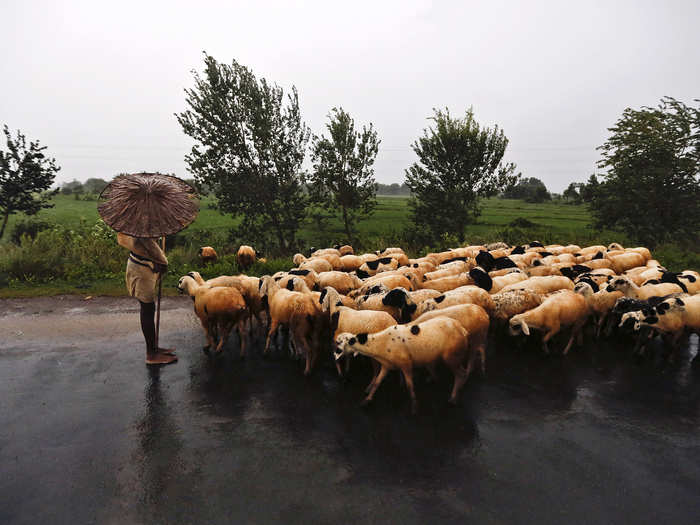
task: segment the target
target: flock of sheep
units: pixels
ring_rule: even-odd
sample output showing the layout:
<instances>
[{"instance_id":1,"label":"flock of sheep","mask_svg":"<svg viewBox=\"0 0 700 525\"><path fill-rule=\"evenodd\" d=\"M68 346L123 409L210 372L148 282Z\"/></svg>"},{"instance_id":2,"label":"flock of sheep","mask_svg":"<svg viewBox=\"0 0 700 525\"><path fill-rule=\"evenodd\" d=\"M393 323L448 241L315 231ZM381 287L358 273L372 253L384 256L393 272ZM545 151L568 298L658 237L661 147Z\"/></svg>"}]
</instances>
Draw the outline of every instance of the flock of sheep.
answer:
<instances>
[{"instance_id":1,"label":"flock of sheep","mask_svg":"<svg viewBox=\"0 0 700 525\"><path fill-rule=\"evenodd\" d=\"M268 329L264 353L268 353L280 330L284 335L282 347L306 359L305 374L310 374L320 356L333 354L339 375L348 374L350 357L360 354L370 358L375 372L364 402L370 402L389 370L400 369L415 409L413 369L424 366L433 377L439 361L447 365L455 377L450 402L454 402L476 364L485 373L486 347L490 335L507 332L514 337L531 337L534 331L542 335L541 346L546 353L554 335L564 332L563 353L567 353L576 339L581 345L585 327L590 324L594 338L616 330L636 337L635 352L642 352L657 334L665 338L671 351L678 348L684 335L700 332L700 275L697 271L669 272L644 248L624 248L616 243L606 246L547 245L536 242L514 248L503 243L459 248L410 259L401 248L388 248L380 252L355 255L352 246L339 246L294 256L295 269L260 278L241 275L204 279L197 271L179 278L178 290L191 296L208 341L204 352L221 352L231 330L238 329L242 357L255 331ZM257 254L250 246L242 246L238 253L239 266L244 269L253 263Z\"/></svg>"}]
</instances>

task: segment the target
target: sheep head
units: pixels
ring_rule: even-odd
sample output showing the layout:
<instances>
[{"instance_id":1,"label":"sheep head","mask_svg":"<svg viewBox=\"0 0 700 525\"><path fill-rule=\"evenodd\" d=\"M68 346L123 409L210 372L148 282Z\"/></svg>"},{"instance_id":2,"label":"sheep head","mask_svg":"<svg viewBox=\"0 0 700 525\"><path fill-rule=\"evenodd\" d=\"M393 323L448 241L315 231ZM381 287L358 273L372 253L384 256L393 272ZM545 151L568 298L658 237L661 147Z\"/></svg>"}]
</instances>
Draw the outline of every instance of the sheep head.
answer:
<instances>
[{"instance_id":1,"label":"sheep head","mask_svg":"<svg viewBox=\"0 0 700 525\"><path fill-rule=\"evenodd\" d=\"M336 348L334 351L334 356L336 360L340 359L344 354L350 354L355 356L359 353L357 348L367 342L367 334L360 334L356 335L346 332L338 335L336 339Z\"/></svg>"},{"instance_id":2,"label":"sheep head","mask_svg":"<svg viewBox=\"0 0 700 525\"><path fill-rule=\"evenodd\" d=\"M531 334L528 326L526 322L522 317L518 316L514 316L509 323L509 332L511 336L516 336L522 333L527 336Z\"/></svg>"}]
</instances>

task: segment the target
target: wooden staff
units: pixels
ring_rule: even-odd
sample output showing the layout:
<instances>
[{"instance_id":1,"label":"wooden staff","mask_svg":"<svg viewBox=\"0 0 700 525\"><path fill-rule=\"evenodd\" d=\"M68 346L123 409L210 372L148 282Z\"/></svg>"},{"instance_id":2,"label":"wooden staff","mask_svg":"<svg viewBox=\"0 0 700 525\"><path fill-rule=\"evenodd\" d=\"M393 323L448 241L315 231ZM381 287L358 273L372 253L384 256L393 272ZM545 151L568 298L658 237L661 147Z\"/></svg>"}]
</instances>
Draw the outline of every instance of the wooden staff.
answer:
<instances>
[{"instance_id":1,"label":"wooden staff","mask_svg":"<svg viewBox=\"0 0 700 525\"><path fill-rule=\"evenodd\" d=\"M157 303L156 322L155 347L156 353L159 348L159 332L160 316L161 304L162 282L162 273L159 273L158 280L158 292ZM161 237L161 242L163 253L165 253L165 237Z\"/></svg>"}]
</instances>

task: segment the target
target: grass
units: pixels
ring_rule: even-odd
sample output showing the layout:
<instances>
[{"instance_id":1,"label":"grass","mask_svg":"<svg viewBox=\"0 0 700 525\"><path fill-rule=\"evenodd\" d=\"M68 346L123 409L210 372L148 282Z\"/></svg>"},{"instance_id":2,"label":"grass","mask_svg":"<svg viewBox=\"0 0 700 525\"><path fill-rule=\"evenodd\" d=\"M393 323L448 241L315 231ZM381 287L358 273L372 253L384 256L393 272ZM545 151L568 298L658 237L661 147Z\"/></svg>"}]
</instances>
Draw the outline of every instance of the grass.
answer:
<instances>
[{"instance_id":1,"label":"grass","mask_svg":"<svg viewBox=\"0 0 700 525\"><path fill-rule=\"evenodd\" d=\"M123 278L124 252L116 244L112 230L98 227L97 202L77 200L72 196L57 195L53 200L55 207L43 210L32 219L60 225L59 230L43 232L35 239L25 239L20 247L8 242L16 221L28 219L20 215L11 217L4 239L0 243L0 297L47 295L70 293L89 295L121 295L125 293ZM568 205L560 202L537 204L493 198L483 201L482 215L477 223L468 227L467 243L478 244L501 240L515 245L537 239L545 243L606 244L616 241L626 245L632 244L625 236L611 231L594 231L591 217L585 206ZM215 199L206 198L201 201L199 216L189 228L169 239L171 269L164 282L165 293L174 293L178 277L188 271L199 270L207 277L224 274L232 274L238 271L233 254L237 247L227 240L234 220L214 209ZM374 213L357 226L359 242L354 243L356 249L372 250L394 245L406 246L404 229L411 224L407 197L398 196L380 196ZM331 218L320 225L309 219L300 226L299 235L302 245L321 247L347 241L339 219ZM666 245L658 247L654 254L673 271L700 267L700 252L695 248ZM219 251L220 259L213 267L200 268L196 254L198 247L209 243ZM292 267L290 256L253 267L249 274L260 275ZM411 255L419 255L432 247L418 248ZM456 245L456 239L445 239L443 245Z\"/></svg>"}]
</instances>

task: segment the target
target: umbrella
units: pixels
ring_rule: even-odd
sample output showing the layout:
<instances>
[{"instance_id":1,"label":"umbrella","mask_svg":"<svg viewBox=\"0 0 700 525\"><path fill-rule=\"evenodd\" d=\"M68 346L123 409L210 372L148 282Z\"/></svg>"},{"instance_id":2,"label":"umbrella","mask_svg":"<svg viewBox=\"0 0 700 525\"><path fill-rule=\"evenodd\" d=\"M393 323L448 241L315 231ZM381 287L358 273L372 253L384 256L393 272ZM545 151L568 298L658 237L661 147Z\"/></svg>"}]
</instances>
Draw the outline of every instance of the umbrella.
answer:
<instances>
[{"instance_id":1,"label":"umbrella","mask_svg":"<svg viewBox=\"0 0 700 525\"><path fill-rule=\"evenodd\" d=\"M147 238L157 238L173 234L187 227L196 217L198 210L197 194L189 184L174 176L156 173L119 174L100 194L101 202L98 206L98 211L104 222L117 231L134 237ZM156 327L156 348L158 348L162 280L159 276Z\"/></svg>"},{"instance_id":2,"label":"umbrella","mask_svg":"<svg viewBox=\"0 0 700 525\"><path fill-rule=\"evenodd\" d=\"M173 234L187 227L197 217L198 205L196 192L189 184L174 176L157 173L138 173L117 176L101 193L98 211L103 220L115 230L135 237L148 238L155 238Z\"/></svg>"}]
</instances>

